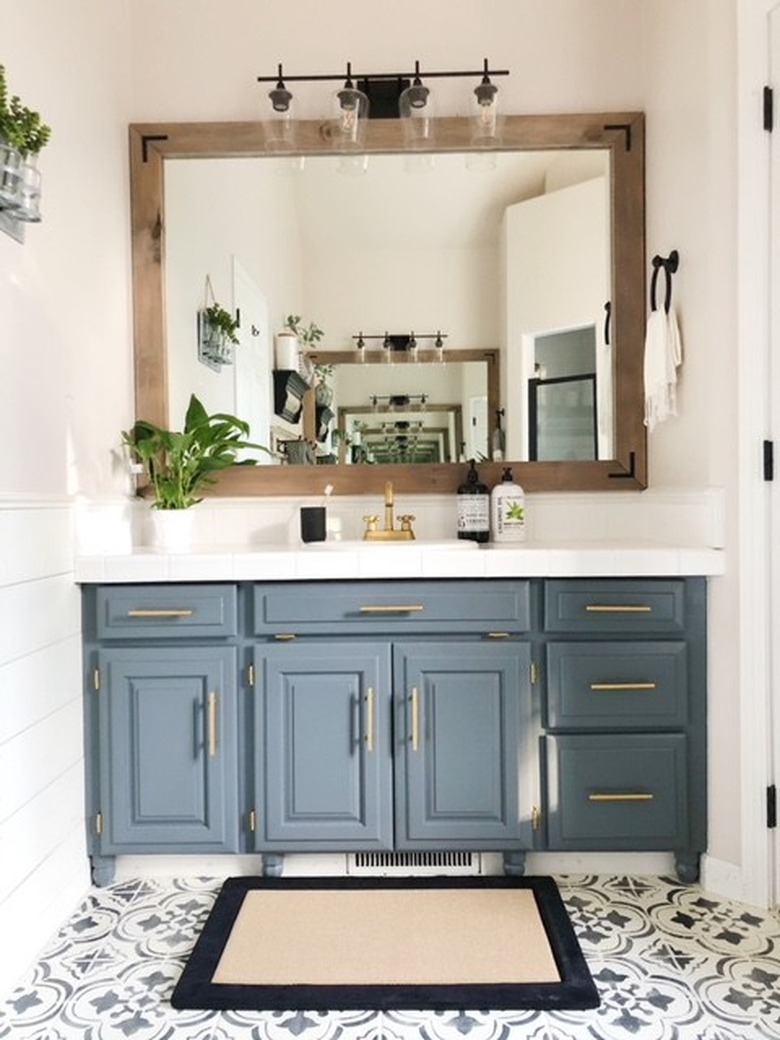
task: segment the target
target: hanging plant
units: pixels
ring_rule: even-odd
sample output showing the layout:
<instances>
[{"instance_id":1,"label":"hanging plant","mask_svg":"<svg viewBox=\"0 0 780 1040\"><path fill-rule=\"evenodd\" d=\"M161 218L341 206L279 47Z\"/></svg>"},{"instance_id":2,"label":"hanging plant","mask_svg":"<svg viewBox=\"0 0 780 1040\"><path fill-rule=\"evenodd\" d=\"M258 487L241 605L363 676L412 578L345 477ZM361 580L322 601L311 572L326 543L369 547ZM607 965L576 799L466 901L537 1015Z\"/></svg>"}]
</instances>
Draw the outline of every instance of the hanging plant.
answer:
<instances>
[{"instance_id":1,"label":"hanging plant","mask_svg":"<svg viewBox=\"0 0 780 1040\"><path fill-rule=\"evenodd\" d=\"M51 128L43 122L39 113L23 105L20 98L15 95L9 98L5 67L0 64L0 137L24 156L37 155L49 141L51 136Z\"/></svg>"},{"instance_id":2,"label":"hanging plant","mask_svg":"<svg viewBox=\"0 0 780 1040\"><path fill-rule=\"evenodd\" d=\"M226 309L216 302L204 309L208 321L211 327L219 331L232 343L237 345L239 342L238 334L239 324L238 319L233 317Z\"/></svg>"}]
</instances>

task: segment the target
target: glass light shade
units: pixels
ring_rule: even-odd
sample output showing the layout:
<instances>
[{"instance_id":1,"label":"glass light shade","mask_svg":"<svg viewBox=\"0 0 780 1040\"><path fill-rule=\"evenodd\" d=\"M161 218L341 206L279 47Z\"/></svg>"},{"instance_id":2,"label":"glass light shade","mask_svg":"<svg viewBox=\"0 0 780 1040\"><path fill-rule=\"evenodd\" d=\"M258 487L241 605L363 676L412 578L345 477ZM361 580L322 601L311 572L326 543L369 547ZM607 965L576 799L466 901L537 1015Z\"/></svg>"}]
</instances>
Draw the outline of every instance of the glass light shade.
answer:
<instances>
[{"instance_id":1,"label":"glass light shade","mask_svg":"<svg viewBox=\"0 0 780 1040\"><path fill-rule=\"evenodd\" d=\"M497 143L500 136L500 119L497 98L497 88L487 80L483 80L475 89L473 93L472 112L472 145L488 147Z\"/></svg>"},{"instance_id":2,"label":"glass light shade","mask_svg":"<svg viewBox=\"0 0 780 1040\"><path fill-rule=\"evenodd\" d=\"M356 149L360 148L363 142L365 122L368 117L369 107L369 100L366 94L351 85L351 81L347 81L344 87L335 94L335 128L334 143L341 147Z\"/></svg>"},{"instance_id":3,"label":"glass light shade","mask_svg":"<svg viewBox=\"0 0 780 1040\"><path fill-rule=\"evenodd\" d=\"M415 82L400 93L399 101L399 114L402 120L406 145L411 148L425 148L432 144L434 135L435 98L431 91L419 81Z\"/></svg>"},{"instance_id":4,"label":"glass light shade","mask_svg":"<svg viewBox=\"0 0 780 1040\"><path fill-rule=\"evenodd\" d=\"M0 138L0 208L5 209L15 208L19 206L22 174L22 155L18 150Z\"/></svg>"}]
</instances>

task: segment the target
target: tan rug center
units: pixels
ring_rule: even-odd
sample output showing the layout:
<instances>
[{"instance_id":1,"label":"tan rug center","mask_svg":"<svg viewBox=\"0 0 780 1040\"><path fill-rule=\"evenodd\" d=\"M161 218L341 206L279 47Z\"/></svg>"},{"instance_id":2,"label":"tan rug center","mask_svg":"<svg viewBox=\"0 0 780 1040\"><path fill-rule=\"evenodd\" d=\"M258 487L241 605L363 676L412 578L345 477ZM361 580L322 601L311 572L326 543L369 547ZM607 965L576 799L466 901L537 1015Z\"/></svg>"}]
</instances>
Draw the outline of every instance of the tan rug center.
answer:
<instances>
[{"instance_id":1,"label":"tan rug center","mask_svg":"<svg viewBox=\"0 0 780 1040\"><path fill-rule=\"evenodd\" d=\"M212 980L219 984L258 985L482 984L560 982L560 978L532 892L525 889L416 889L380 890L341 889L284 891L256 890L247 892Z\"/></svg>"}]
</instances>

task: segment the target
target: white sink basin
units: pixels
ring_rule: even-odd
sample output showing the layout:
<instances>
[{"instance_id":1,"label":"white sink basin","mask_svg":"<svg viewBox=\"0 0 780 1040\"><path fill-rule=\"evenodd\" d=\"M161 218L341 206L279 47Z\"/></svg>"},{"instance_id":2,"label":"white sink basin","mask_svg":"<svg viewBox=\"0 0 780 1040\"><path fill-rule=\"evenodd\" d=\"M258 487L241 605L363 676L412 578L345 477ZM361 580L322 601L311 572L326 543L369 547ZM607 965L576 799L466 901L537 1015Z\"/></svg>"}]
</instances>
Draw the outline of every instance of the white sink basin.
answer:
<instances>
[{"instance_id":1,"label":"white sink basin","mask_svg":"<svg viewBox=\"0 0 780 1040\"><path fill-rule=\"evenodd\" d=\"M475 550L479 548L479 544L471 540L451 539L435 540L431 541L423 540L359 540L328 541L307 543L305 549L332 551L366 551L387 550L396 551L400 549L433 550Z\"/></svg>"}]
</instances>

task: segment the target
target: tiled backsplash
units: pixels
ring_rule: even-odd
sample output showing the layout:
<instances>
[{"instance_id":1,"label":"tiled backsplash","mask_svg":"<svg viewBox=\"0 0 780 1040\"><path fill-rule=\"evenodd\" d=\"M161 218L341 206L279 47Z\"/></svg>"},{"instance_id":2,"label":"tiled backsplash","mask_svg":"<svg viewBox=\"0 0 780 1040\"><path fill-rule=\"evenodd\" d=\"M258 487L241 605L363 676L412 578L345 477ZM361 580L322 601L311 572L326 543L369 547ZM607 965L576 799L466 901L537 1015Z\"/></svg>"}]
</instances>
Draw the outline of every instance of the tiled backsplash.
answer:
<instances>
[{"instance_id":1,"label":"tiled backsplash","mask_svg":"<svg viewBox=\"0 0 780 1040\"><path fill-rule=\"evenodd\" d=\"M714 548L724 548L724 494L720 488L697 489L653 489L642 492L547 494L527 495L527 542L556 545L583 542L608 545L614 543L667 545ZM195 508L195 545L208 548L233 547L256 549L299 545L299 508L304 505L324 503L325 498L303 497L206 499ZM114 498L110 499L81 499L77 504L78 554L124 553L150 544L149 505L143 501ZM453 495L396 495L396 512L415 515L414 528L419 541L455 538L456 509ZM327 500L328 519L337 521L343 540L362 539L366 513L381 513L381 496L333 496Z\"/></svg>"}]
</instances>

